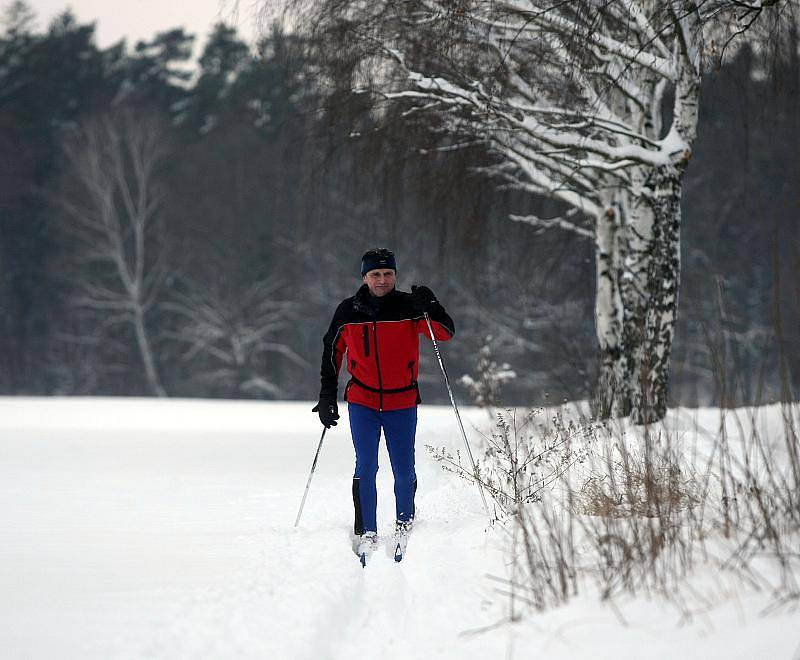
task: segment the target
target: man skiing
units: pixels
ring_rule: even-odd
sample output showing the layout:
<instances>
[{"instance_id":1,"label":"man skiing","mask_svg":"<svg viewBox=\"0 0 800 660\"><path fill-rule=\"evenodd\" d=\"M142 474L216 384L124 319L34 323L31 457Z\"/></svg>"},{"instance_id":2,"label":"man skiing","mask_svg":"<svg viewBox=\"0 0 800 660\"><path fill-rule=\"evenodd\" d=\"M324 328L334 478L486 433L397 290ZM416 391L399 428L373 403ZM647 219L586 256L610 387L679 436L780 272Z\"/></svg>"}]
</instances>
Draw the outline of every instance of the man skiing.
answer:
<instances>
[{"instance_id":1,"label":"man skiing","mask_svg":"<svg viewBox=\"0 0 800 660\"><path fill-rule=\"evenodd\" d=\"M453 337L455 330L453 321L428 287L415 285L410 293L396 290L396 263L394 254L386 249L374 249L363 254L361 268L363 284L356 293L339 304L324 338L319 403L314 408L325 428L335 426L339 417L337 403L338 375L346 354L347 371L351 375L345 391L356 461L352 490L355 512L354 530L357 537L356 551L363 565L377 546L376 508L377 504L376 479L380 433L383 428L393 473L396 508L396 538L395 561L401 561L414 516L414 500L417 484L414 463L414 447L417 418L417 406L421 401L418 387L419 333L430 338L427 315L437 341L446 341Z\"/></svg>"}]
</instances>

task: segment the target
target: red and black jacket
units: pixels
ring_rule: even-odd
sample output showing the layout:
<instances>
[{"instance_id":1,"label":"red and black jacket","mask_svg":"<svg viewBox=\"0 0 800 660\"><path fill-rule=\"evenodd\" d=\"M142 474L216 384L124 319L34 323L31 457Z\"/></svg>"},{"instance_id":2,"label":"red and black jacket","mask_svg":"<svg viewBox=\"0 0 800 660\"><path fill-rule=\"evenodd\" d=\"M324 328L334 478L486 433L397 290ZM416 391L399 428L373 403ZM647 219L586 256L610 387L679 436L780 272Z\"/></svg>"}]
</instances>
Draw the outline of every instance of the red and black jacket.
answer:
<instances>
[{"instance_id":1,"label":"red and black jacket","mask_svg":"<svg viewBox=\"0 0 800 660\"><path fill-rule=\"evenodd\" d=\"M323 342L320 399L337 399L338 376L344 357L347 352L347 369L351 377L346 387L344 400L378 410L395 410L414 407L421 401L417 385L420 333L431 338L424 316L413 309L411 294L396 289L382 297L371 296L365 283L354 296L343 301L337 308ZM429 314L436 341L447 341L455 335L454 323L441 305L436 303Z\"/></svg>"}]
</instances>

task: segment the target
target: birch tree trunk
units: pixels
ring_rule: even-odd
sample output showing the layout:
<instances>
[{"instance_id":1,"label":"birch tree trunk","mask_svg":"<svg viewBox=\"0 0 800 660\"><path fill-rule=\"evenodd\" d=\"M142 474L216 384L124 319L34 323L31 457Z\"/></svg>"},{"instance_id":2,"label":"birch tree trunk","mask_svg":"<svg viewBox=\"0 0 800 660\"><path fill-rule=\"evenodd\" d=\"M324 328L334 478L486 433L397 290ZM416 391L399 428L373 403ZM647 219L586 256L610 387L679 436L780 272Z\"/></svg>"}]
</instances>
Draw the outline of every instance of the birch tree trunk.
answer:
<instances>
[{"instance_id":1,"label":"birch tree trunk","mask_svg":"<svg viewBox=\"0 0 800 660\"><path fill-rule=\"evenodd\" d=\"M669 362L676 321L680 275L680 240L682 177L691 156L691 148L696 136L700 88L700 61L701 26L694 12L676 23L679 33L675 48L676 82L672 124L667 135L661 140L661 101L664 84L647 71L639 87L648 91L649 107L640 112L630 105L620 110L639 133L661 143L664 162L656 166L636 165L629 168L629 187L620 193L619 221L613 222L614 212L598 219L596 226L596 259L598 266L596 309L600 362L598 389L599 414L631 417L636 424L649 423L662 419L667 409ZM616 268L610 268L611 254L616 254Z\"/></svg>"},{"instance_id":2,"label":"birch tree trunk","mask_svg":"<svg viewBox=\"0 0 800 660\"><path fill-rule=\"evenodd\" d=\"M167 397L166 392L161 383L157 371L153 354L145 325L144 310L142 306L137 306L134 313L134 326L140 355L142 359L148 384L153 394L159 397Z\"/></svg>"},{"instance_id":3,"label":"birch tree trunk","mask_svg":"<svg viewBox=\"0 0 800 660\"><path fill-rule=\"evenodd\" d=\"M635 423L649 423L661 419L666 412L669 363L677 311L677 297L680 274L680 211L681 177L674 167L670 166L651 171L647 183L647 201L640 201L632 212L625 236L625 267L621 278L622 334L619 371L626 386L619 388L612 411L615 415L631 415Z\"/></svg>"},{"instance_id":4,"label":"birch tree trunk","mask_svg":"<svg viewBox=\"0 0 800 660\"><path fill-rule=\"evenodd\" d=\"M599 370L596 394L597 412L603 419L614 415L618 409L619 402L628 399L628 393L622 369L622 329L623 307L620 288L620 263L619 240L620 221L618 205L612 202L607 205L604 217L598 221L595 236L596 290L595 303L595 320L599 354Z\"/></svg>"}]
</instances>

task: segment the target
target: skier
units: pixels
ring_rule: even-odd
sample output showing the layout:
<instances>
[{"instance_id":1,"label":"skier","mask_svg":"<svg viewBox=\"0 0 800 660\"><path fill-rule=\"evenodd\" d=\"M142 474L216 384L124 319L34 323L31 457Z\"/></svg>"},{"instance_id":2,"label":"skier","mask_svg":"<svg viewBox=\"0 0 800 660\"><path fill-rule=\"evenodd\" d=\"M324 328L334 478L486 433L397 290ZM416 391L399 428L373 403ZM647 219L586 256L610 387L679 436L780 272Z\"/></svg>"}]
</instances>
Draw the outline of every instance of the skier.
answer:
<instances>
[{"instance_id":1,"label":"skier","mask_svg":"<svg viewBox=\"0 0 800 660\"><path fill-rule=\"evenodd\" d=\"M396 537L395 560L401 561L414 516L414 498L417 486L414 462L414 447L417 418L417 405L421 402L418 385L419 333L431 338L425 315L429 317L437 341L448 341L455 333L454 323L428 286L414 286L410 294L396 289L396 260L392 251L382 248L367 251L362 257L361 270L363 284L354 295L339 304L324 338L319 403L313 408L326 428L336 425L339 418L337 402L338 374L347 352L347 370L351 376L345 391L356 461L352 490L355 513L356 552L363 565L377 546L376 506L377 502L376 479L380 433L382 428L393 472L396 506Z\"/></svg>"}]
</instances>

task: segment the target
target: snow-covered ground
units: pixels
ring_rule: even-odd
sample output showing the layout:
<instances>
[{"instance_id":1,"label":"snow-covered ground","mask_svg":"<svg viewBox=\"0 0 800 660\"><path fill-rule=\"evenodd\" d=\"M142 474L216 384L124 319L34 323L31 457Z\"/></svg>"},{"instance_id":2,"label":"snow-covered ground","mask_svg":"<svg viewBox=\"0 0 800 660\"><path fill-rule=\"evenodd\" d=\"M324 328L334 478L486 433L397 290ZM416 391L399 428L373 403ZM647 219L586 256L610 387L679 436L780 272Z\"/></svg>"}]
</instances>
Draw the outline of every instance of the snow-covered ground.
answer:
<instances>
[{"instance_id":1,"label":"snow-covered ground","mask_svg":"<svg viewBox=\"0 0 800 660\"><path fill-rule=\"evenodd\" d=\"M477 491L433 463L421 445L460 447L461 442L450 408L421 407L418 440L418 519L405 560L397 565L385 549L363 570L351 550L353 452L345 418L327 435L300 526L293 525L321 429L309 403L272 403L123 399L0 399L0 650L3 658L303 658L315 659L392 658L748 658L800 658L800 614L788 610L767 618L758 614L770 598L715 577L706 600L714 605L685 621L672 605L642 598L603 604L585 594L567 605L508 624L509 600L497 591L497 579L507 577L506 537L501 527L488 528ZM379 531L388 534L392 525L391 471L383 448L379 481ZM485 412L467 409L467 427L486 424Z\"/></svg>"}]
</instances>

